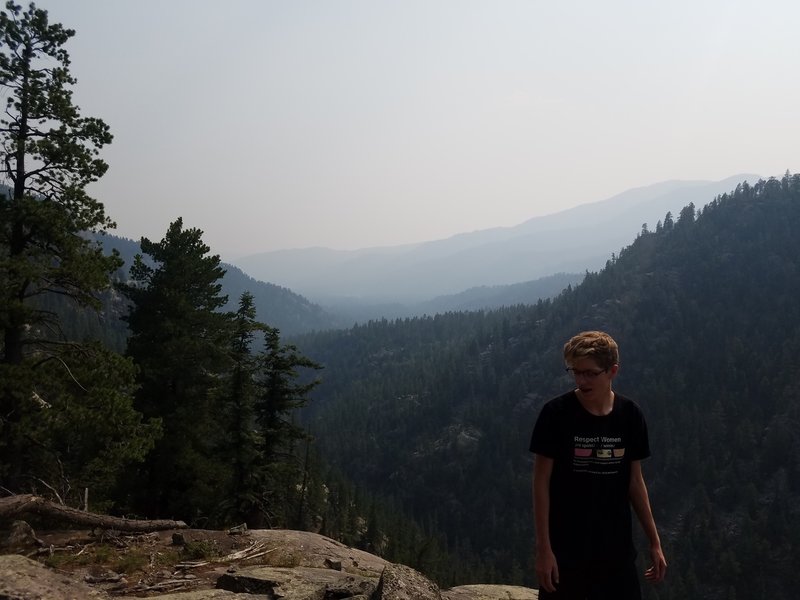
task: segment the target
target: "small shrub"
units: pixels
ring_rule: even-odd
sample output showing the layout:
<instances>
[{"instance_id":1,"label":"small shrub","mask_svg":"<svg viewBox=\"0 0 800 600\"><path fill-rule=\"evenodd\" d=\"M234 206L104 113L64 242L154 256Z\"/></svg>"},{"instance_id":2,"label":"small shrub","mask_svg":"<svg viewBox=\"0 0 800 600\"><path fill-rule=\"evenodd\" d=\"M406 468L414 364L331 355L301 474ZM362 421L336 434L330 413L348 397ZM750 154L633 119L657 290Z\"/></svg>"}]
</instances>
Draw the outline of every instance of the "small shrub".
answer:
<instances>
[{"instance_id":1,"label":"small shrub","mask_svg":"<svg viewBox=\"0 0 800 600\"><path fill-rule=\"evenodd\" d=\"M65 552L56 552L45 558L44 563L47 566L54 569L63 569L74 564L75 564L75 556Z\"/></svg>"},{"instance_id":2,"label":"small shrub","mask_svg":"<svg viewBox=\"0 0 800 600\"><path fill-rule=\"evenodd\" d=\"M88 562L83 564L101 564L108 563L114 557L114 549L107 545L103 544L94 547L93 550L88 557Z\"/></svg>"},{"instance_id":3,"label":"small shrub","mask_svg":"<svg viewBox=\"0 0 800 600\"><path fill-rule=\"evenodd\" d=\"M112 560L114 553L114 549L107 545L103 544L99 545L92 545L85 547L79 552L62 551L56 552L46 558L44 562L48 567L59 569L67 569L73 567L78 567L105 564Z\"/></svg>"},{"instance_id":4,"label":"small shrub","mask_svg":"<svg viewBox=\"0 0 800 600\"><path fill-rule=\"evenodd\" d=\"M154 556L153 564L158 567L171 566L181 562L181 554L176 550L170 550L172 549L156 552Z\"/></svg>"},{"instance_id":5,"label":"small shrub","mask_svg":"<svg viewBox=\"0 0 800 600\"><path fill-rule=\"evenodd\" d=\"M149 555L141 552L142 551L132 551L124 554L118 557L116 564L113 566L113 570L120 573L130 574L137 571L144 570L150 563Z\"/></svg>"},{"instance_id":6,"label":"small shrub","mask_svg":"<svg viewBox=\"0 0 800 600\"><path fill-rule=\"evenodd\" d=\"M186 543L184 547L184 557L188 559L206 559L214 557L219 555L216 543L212 540L194 540Z\"/></svg>"}]
</instances>

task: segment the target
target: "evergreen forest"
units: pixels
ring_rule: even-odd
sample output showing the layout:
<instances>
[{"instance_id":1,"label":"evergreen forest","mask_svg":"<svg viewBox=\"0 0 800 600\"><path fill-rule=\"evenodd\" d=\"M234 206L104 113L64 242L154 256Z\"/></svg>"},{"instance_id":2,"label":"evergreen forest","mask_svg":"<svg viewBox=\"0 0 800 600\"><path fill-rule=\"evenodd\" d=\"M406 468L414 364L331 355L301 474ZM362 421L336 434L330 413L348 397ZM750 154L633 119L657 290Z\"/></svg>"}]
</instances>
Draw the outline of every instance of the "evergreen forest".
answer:
<instances>
[{"instance_id":1,"label":"evergreen forest","mask_svg":"<svg viewBox=\"0 0 800 600\"><path fill-rule=\"evenodd\" d=\"M652 456L643 466L670 567L664 586L645 589L650 598L794 598L800 582L794 565L800 564L800 419L795 363L800 349L800 263L796 249L800 224L800 175L789 175L740 186L698 210L689 204L675 218L669 213L652 231L647 228L601 270L553 300L488 312L454 313L397 321L377 320L350 330L307 335L294 342L324 368L325 377L302 416L324 455L359 485L392 499L438 539L444 552L459 556L454 571L433 556L422 568L459 581L497 581L531 584L533 543L530 490L532 460L527 450L534 421L543 402L571 387L561 356L562 343L579 330L607 330L621 345L621 368L614 388L638 400L649 420Z\"/></svg>"},{"instance_id":2,"label":"evergreen forest","mask_svg":"<svg viewBox=\"0 0 800 600\"><path fill-rule=\"evenodd\" d=\"M160 241L139 240L140 252L124 271L122 253L100 243L115 226L99 200L90 196L86 189L109 169L100 151L114 139L103 119L82 115L72 96L75 82L66 45L76 32L50 20L46 10L9 1L0 12L0 83L7 103L0 125L1 180L0 209L0 490L3 496L31 492L63 505L130 516L176 518L201 527L245 522L260 526L300 527L319 519L305 507L322 488L321 477L309 477L314 464L306 433L291 419L317 381L299 381L301 372L319 368L282 339L278 328L259 322L254 294L244 289L233 299L221 291L225 268L202 240L202 232L175 219Z\"/></svg>"},{"instance_id":3,"label":"evergreen forest","mask_svg":"<svg viewBox=\"0 0 800 600\"><path fill-rule=\"evenodd\" d=\"M0 130L0 176L5 187L0 195L0 496L33 493L65 505L122 516L181 519L196 527L222 528L245 523L250 527L309 529L421 570L443 586L476 582L534 585L529 437L540 406L572 385L560 356L563 343L578 331L602 328L621 343L621 367L615 389L637 400L648 418L652 456L643 466L669 565L667 580L659 587L644 586L647 599L791 599L800 584L800 409L796 381L800 373L800 260L796 249L800 227L800 174L741 184L698 209L692 203L642 232L597 272L590 272L552 299L535 298L492 310L460 311L403 319L377 319L352 327L287 336L283 324L327 323L316 306L275 295L275 311L255 299L260 283L241 276L236 287L223 287L227 268L203 240L203 232L175 218L157 241L142 237L129 261L105 242L115 224L86 189L107 172L100 151L114 139L100 118L83 116L72 100L73 79L66 44L76 32L50 22L46 10L7 2L0 14L0 85L8 99ZM283 314L280 328L268 315Z\"/></svg>"}]
</instances>

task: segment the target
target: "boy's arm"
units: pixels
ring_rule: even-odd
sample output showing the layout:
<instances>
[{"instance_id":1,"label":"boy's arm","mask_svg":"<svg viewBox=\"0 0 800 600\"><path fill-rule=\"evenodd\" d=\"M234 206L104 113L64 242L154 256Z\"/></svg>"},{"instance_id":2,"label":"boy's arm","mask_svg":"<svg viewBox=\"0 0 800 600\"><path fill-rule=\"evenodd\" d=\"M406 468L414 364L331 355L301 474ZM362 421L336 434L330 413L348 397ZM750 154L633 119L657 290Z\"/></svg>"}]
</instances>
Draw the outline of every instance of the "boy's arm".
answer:
<instances>
[{"instance_id":1,"label":"boy's arm","mask_svg":"<svg viewBox=\"0 0 800 600\"><path fill-rule=\"evenodd\" d=\"M646 579L655 582L662 581L666 573L667 564L661 546L660 539L653 516L648 494L641 467L641 462L637 460L631 462L631 476L629 490L630 501L640 523L649 541L650 553L652 564L645 572Z\"/></svg>"},{"instance_id":2,"label":"boy's arm","mask_svg":"<svg viewBox=\"0 0 800 600\"><path fill-rule=\"evenodd\" d=\"M551 592L555 591L555 585L559 582L558 566L550 544L549 525L550 501L550 482L553 466L553 459L536 453L535 457L533 479L533 498L536 535L536 560L535 565L537 577L540 585L544 590Z\"/></svg>"}]
</instances>

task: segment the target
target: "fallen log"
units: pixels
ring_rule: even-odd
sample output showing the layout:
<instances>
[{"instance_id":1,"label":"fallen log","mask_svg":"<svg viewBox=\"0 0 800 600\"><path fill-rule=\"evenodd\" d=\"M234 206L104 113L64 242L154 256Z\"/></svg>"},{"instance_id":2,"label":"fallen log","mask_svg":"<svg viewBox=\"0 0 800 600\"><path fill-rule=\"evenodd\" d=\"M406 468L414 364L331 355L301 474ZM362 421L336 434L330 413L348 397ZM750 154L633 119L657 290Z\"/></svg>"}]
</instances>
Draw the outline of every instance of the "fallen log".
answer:
<instances>
[{"instance_id":1,"label":"fallen log","mask_svg":"<svg viewBox=\"0 0 800 600\"><path fill-rule=\"evenodd\" d=\"M13 517L26 514L32 514L61 519L70 523L77 525L120 531L133 532L149 532L173 529L181 529L188 528L185 522L172 520L144 520L116 517L88 512L62 505L32 494L23 494L0 498L0 517Z\"/></svg>"}]
</instances>

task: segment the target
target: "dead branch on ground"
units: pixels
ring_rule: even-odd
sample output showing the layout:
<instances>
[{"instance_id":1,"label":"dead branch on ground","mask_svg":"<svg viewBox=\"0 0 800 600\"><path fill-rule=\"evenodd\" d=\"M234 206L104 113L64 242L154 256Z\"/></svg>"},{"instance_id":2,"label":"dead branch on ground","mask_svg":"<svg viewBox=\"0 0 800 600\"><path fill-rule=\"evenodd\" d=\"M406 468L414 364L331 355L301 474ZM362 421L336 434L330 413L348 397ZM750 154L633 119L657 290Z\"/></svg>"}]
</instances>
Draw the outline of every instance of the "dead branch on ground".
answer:
<instances>
[{"instance_id":1,"label":"dead branch on ground","mask_svg":"<svg viewBox=\"0 0 800 600\"><path fill-rule=\"evenodd\" d=\"M128 532L149 532L173 529L183 529L188 528L185 522L172 520L148 520L130 519L98 514L84 511L52 502L44 498L30 494L23 494L0 498L0 517L14 517L27 514L32 514L60 519L76 525Z\"/></svg>"}]
</instances>

